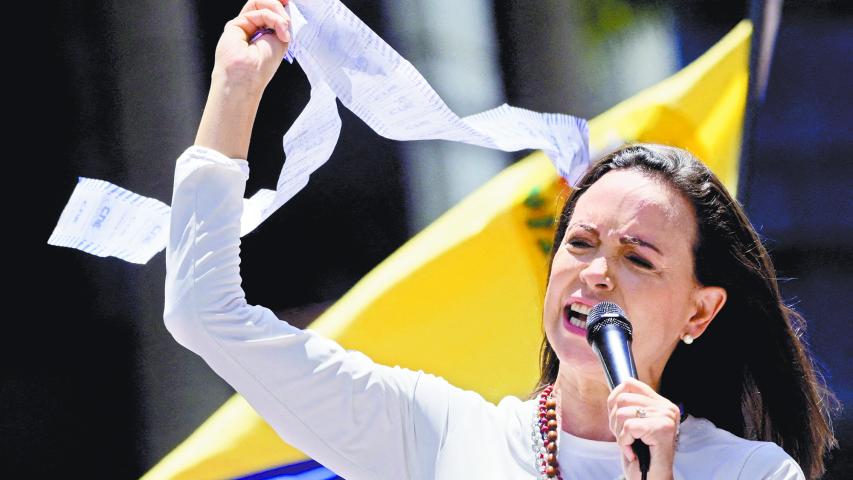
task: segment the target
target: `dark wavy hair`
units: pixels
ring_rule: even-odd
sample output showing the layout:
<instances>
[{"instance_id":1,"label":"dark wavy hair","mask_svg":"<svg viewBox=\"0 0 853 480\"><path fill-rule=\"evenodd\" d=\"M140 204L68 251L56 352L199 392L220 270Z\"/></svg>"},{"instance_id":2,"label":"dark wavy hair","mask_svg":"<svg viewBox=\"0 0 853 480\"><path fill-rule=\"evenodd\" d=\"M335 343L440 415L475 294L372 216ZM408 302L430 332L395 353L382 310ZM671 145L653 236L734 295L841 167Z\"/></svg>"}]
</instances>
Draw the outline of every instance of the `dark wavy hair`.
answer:
<instances>
[{"instance_id":1,"label":"dark wavy hair","mask_svg":"<svg viewBox=\"0 0 853 480\"><path fill-rule=\"evenodd\" d=\"M742 209L712 172L689 152L673 147L649 144L626 145L595 163L577 184L562 209L551 252L551 261L560 244L579 198L602 176L613 170L631 169L663 181L687 198L696 213L698 235L693 249L695 278L702 285L723 287L727 293L727 301L702 336L691 345L679 344L669 359L662 375L660 393L675 403L681 403L689 414L710 420L717 426L744 438L776 442L799 463L808 479L823 475L825 454L837 444L832 428L831 415L837 402L815 367L802 337L805 324L803 317L783 303L770 257ZM534 395L557 379L559 360L545 337L541 349L541 373Z\"/></svg>"}]
</instances>

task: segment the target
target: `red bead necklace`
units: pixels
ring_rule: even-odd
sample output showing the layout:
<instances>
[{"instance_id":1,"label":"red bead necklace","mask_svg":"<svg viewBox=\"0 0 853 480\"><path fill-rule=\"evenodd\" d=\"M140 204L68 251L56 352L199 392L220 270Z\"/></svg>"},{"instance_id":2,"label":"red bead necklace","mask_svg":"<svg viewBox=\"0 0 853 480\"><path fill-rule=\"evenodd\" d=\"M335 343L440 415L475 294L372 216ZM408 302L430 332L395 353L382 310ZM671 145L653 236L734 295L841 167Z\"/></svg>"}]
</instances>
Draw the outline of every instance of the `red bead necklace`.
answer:
<instances>
[{"instance_id":1,"label":"red bead necklace","mask_svg":"<svg viewBox=\"0 0 853 480\"><path fill-rule=\"evenodd\" d=\"M534 442L533 448L536 463L541 479L553 479L562 480L561 474L557 458L559 429L559 423L557 402L553 395L554 384L548 386L539 393L538 407L535 413L532 433Z\"/></svg>"}]
</instances>

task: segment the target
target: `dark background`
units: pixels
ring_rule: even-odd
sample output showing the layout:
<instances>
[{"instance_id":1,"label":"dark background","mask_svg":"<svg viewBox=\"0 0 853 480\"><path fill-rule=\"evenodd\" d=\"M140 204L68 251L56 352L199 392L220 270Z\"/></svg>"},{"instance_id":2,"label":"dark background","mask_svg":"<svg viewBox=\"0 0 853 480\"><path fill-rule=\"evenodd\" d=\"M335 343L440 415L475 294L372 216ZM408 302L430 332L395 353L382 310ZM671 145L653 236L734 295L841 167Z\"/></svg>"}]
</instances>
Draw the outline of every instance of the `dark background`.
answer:
<instances>
[{"instance_id":1,"label":"dark background","mask_svg":"<svg viewBox=\"0 0 853 480\"><path fill-rule=\"evenodd\" d=\"M14 39L8 43L6 109L11 131L6 185L12 214L7 251L11 291L0 359L0 468L31 479L72 472L94 477L138 478L199 425L233 392L197 357L173 341L162 324L163 253L143 267L45 244L79 176L103 179L142 194L170 203L174 160L193 140L208 86L214 47L224 23L238 13L242 2L186 2L97 2L41 4L9 15ZM785 298L810 320L806 336L828 382L844 405L853 402L850 330L853 217L850 79L853 75L853 18L845 2L786 2L785 6L766 98L756 122L747 211L773 253ZM414 233L405 218L414 206L407 195L400 144L380 138L342 107L343 131L331 165L316 171L307 188L243 241L243 280L249 301L277 310L304 309L303 322L340 295ZM615 10L627 21L663 12L675 36L677 67L693 61L748 13L746 2L565 2L496 2L493 7L501 80L508 104L592 117L625 97L597 97L576 86L568 95L561 75L548 75L572 63L578 49L556 41L538 19L559 23L563 14L585 22L584 41L605 46L612 31L591 32L597 25L624 28L601 17ZM297 65L285 65L268 89L255 126L250 156L253 171L246 193L273 186L282 162L281 137L308 99L308 84ZM408 58L409 52L395 44L396 32L380 2L348 1L347 6ZM829 478L842 478L851 468L851 414L845 408L834 423L843 448L832 455Z\"/></svg>"}]
</instances>

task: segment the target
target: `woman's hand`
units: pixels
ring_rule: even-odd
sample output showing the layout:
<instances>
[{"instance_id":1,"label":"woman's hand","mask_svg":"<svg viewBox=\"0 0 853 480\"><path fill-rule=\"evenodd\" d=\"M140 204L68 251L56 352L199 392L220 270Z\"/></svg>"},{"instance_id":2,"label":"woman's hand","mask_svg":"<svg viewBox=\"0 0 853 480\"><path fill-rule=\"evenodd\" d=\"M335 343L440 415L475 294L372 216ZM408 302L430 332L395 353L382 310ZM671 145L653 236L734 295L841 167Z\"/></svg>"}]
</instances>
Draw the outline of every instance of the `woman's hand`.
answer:
<instances>
[{"instance_id":1,"label":"woman's hand","mask_svg":"<svg viewBox=\"0 0 853 480\"><path fill-rule=\"evenodd\" d=\"M248 92L260 95L277 70L291 40L289 31L290 19L284 8L288 0L248 0L237 17L227 22L216 47L213 74L214 80L226 81L230 86L244 88ZM253 35L266 28L275 29L275 34L264 34L253 43L249 43Z\"/></svg>"},{"instance_id":2,"label":"woman's hand","mask_svg":"<svg viewBox=\"0 0 853 480\"><path fill-rule=\"evenodd\" d=\"M629 379L612 390L608 398L609 425L623 453L623 471L627 479L636 480L641 478L638 461L630 445L637 439L649 446L651 457L648 479L671 479L675 448L676 437L680 420L680 412L677 406L657 393L649 385L634 379Z\"/></svg>"},{"instance_id":3,"label":"woman's hand","mask_svg":"<svg viewBox=\"0 0 853 480\"><path fill-rule=\"evenodd\" d=\"M290 39L289 26L291 22L284 9L287 0L249 0L236 18L227 22L216 48L215 59L210 90L195 141L195 145L211 148L231 158L246 159L253 125L262 94L281 63ZM266 28L275 29L275 35L265 34L250 44L250 40L255 33Z\"/></svg>"}]
</instances>

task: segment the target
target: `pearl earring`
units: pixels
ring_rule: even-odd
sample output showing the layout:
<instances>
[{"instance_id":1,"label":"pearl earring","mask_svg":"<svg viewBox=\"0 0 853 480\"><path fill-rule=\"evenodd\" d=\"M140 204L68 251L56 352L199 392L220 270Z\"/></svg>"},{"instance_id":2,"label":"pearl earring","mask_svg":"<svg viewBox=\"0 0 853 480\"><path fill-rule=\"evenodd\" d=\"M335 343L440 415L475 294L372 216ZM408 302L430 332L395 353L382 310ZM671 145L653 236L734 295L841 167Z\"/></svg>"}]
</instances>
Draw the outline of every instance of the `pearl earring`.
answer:
<instances>
[{"instance_id":1,"label":"pearl earring","mask_svg":"<svg viewBox=\"0 0 853 480\"><path fill-rule=\"evenodd\" d=\"M684 343L689 345L693 343L694 339L690 334L684 334L681 338Z\"/></svg>"}]
</instances>

